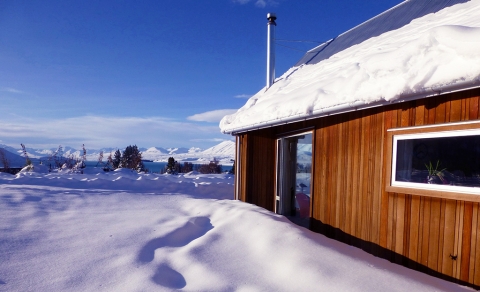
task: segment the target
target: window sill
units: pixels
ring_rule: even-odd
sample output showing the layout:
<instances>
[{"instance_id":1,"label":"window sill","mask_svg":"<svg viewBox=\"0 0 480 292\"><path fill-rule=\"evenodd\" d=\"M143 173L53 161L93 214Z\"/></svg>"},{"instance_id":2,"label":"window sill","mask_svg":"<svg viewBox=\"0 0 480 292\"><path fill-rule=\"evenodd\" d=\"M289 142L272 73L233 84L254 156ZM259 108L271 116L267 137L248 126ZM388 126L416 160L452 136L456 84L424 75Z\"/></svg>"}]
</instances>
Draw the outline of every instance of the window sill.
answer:
<instances>
[{"instance_id":1,"label":"window sill","mask_svg":"<svg viewBox=\"0 0 480 292\"><path fill-rule=\"evenodd\" d=\"M475 193L473 192L469 193L467 189L463 192L459 192L458 190L447 190L449 189L442 190L438 190L426 188L422 188L405 186L390 186L392 185L386 186L386 192L397 193L415 195L432 197L446 199L460 200L467 201L476 202L480 202L480 193Z\"/></svg>"}]
</instances>

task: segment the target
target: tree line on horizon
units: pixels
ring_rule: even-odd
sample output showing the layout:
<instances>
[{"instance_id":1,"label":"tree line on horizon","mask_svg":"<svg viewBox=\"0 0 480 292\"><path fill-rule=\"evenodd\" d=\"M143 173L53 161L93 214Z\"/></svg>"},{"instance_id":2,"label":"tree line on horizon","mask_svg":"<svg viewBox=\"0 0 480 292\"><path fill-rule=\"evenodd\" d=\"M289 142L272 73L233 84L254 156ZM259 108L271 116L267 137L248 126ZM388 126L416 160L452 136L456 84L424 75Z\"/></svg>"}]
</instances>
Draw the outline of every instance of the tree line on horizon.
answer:
<instances>
[{"instance_id":1,"label":"tree line on horizon","mask_svg":"<svg viewBox=\"0 0 480 292\"><path fill-rule=\"evenodd\" d=\"M48 164L49 172L56 168L59 169L67 169L75 171L78 171L83 173L82 169L85 168L86 152L85 145L82 145L83 155L80 157L76 157L72 154L66 157L63 154L63 148L60 144L56 151L51 154L48 159L44 161L40 160L40 165ZM17 173L20 169L11 167L10 162L7 157L5 152L6 150L0 147L0 162L3 166L0 172L5 172L13 174ZM25 159L24 167L28 167L28 170L33 170L34 166L23 143L21 143L22 153Z\"/></svg>"},{"instance_id":2,"label":"tree line on horizon","mask_svg":"<svg viewBox=\"0 0 480 292\"><path fill-rule=\"evenodd\" d=\"M120 168L132 169L138 172L148 172L142 160L142 154L136 145L129 145L122 151L117 149L114 154L110 153L106 162L103 162L103 150L99 154L97 166L99 165L103 166L104 171L114 170ZM194 170L204 174L217 174L222 173L222 165L215 158L207 164L203 164L199 166L195 166L189 162L184 162L182 166L173 157L169 157L167 164L164 169L160 173L174 174L190 172ZM61 144L56 151L45 161L49 165L49 172L56 168L59 169L80 170L82 174L85 167L86 153L85 145L82 145L83 153L82 158L74 157L72 153L69 157L63 157L63 149ZM2 172L11 172L10 164L3 148L0 148L0 162L3 166ZM27 153L25 145L21 144L23 154L26 160L25 165L33 169L33 164ZM234 174L233 167L230 173ZM44 163L40 159L40 164Z\"/></svg>"},{"instance_id":3,"label":"tree line on horizon","mask_svg":"<svg viewBox=\"0 0 480 292\"><path fill-rule=\"evenodd\" d=\"M196 166L189 162L184 162L182 165L176 161L173 157L169 157L168 161L163 173L171 174L186 173L190 172L194 170L202 174L219 174L223 172L222 166L216 158L215 158L207 164L203 164L199 166Z\"/></svg>"}]
</instances>

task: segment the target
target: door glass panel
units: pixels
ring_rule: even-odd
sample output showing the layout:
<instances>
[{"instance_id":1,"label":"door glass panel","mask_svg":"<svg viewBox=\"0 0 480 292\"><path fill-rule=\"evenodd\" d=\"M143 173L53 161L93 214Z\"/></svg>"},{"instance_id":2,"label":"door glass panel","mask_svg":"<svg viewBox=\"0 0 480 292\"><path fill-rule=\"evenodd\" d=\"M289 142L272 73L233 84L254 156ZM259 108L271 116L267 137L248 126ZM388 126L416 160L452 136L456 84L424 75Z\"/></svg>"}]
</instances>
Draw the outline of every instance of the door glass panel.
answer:
<instances>
[{"instance_id":1,"label":"door glass panel","mask_svg":"<svg viewBox=\"0 0 480 292\"><path fill-rule=\"evenodd\" d=\"M276 212L285 216L295 223L305 227L309 227L310 207L311 185L312 155L312 133L305 134L278 139L278 152L277 191L277 197Z\"/></svg>"}]
</instances>

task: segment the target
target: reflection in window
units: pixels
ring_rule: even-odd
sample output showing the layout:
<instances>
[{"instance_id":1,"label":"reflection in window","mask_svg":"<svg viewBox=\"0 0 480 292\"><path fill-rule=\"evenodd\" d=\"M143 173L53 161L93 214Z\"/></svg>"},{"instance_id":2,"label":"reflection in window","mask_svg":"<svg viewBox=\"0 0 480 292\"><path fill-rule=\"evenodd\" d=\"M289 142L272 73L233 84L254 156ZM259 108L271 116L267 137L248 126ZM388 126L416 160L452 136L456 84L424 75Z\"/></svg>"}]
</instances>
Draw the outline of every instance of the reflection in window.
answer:
<instances>
[{"instance_id":1,"label":"reflection in window","mask_svg":"<svg viewBox=\"0 0 480 292\"><path fill-rule=\"evenodd\" d=\"M296 188L295 195L295 201L296 215L302 218L308 218L310 209L310 185L311 175L312 153L312 135L308 134L299 137L297 144L296 163L297 167L295 175L295 184Z\"/></svg>"},{"instance_id":2,"label":"reflection in window","mask_svg":"<svg viewBox=\"0 0 480 292\"><path fill-rule=\"evenodd\" d=\"M463 132L463 136L453 136L451 132L446 132L441 136L431 137L413 138L409 137L408 139L396 138L396 159L394 167L394 178L395 182L405 182L425 184L448 185L466 187L480 187L480 134L469 132Z\"/></svg>"},{"instance_id":3,"label":"reflection in window","mask_svg":"<svg viewBox=\"0 0 480 292\"><path fill-rule=\"evenodd\" d=\"M277 186L276 213L284 215L292 221L297 224L305 227L309 227L310 209L312 156L312 133L306 133L278 139L278 157Z\"/></svg>"}]
</instances>

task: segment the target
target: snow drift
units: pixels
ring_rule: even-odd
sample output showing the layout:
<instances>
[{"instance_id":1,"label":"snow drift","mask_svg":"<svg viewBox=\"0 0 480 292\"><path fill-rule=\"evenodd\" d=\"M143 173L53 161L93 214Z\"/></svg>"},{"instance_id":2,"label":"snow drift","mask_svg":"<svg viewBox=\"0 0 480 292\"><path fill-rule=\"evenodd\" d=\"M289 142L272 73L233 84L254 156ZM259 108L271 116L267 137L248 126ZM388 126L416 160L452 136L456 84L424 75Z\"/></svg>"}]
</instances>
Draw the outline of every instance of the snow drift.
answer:
<instances>
[{"instance_id":1,"label":"snow drift","mask_svg":"<svg viewBox=\"0 0 480 292\"><path fill-rule=\"evenodd\" d=\"M140 174L124 169L107 173L95 168L86 168L83 175L59 171L55 173L23 172L15 176L0 173L0 272L0 291L168 291L180 289L187 291L469 291L471 290L391 263L292 224L286 218L256 206L231 199L233 192L233 177L227 174L215 175L201 175L193 172L183 175Z\"/></svg>"}]
</instances>

